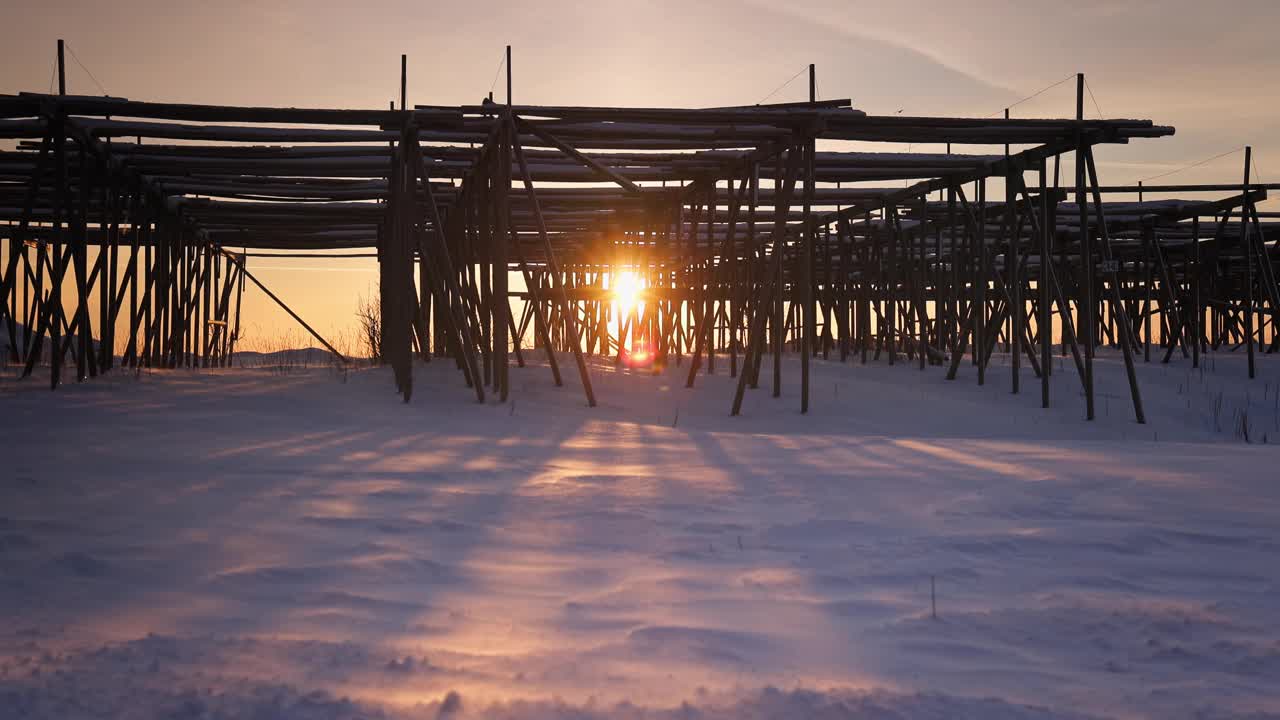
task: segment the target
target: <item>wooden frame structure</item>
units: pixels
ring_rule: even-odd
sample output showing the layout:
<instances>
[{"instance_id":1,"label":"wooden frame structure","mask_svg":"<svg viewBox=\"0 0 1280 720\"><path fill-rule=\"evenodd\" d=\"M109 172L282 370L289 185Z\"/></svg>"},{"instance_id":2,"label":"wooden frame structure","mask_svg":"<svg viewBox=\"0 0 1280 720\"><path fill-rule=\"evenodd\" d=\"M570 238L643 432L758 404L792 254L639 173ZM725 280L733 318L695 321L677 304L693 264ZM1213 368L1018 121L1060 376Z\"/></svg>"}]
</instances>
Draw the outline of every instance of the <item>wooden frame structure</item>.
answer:
<instances>
[{"instance_id":1,"label":"wooden frame structure","mask_svg":"<svg viewBox=\"0 0 1280 720\"><path fill-rule=\"evenodd\" d=\"M738 382L731 413L740 412L745 390L758 387L763 367L774 397L781 393L783 352L800 354L800 411L809 409L809 360L817 355L943 366L951 379L968 363L983 384L998 346L1010 355L1016 393L1024 360L1038 378L1047 408L1052 353L1070 354L1080 373L1089 419L1094 415L1093 356L1107 342L1123 350L1136 420L1145 420L1134 364L1161 347L1165 363L1179 352L1195 364L1206 349L1245 347L1249 354L1280 351L1280 301L1275 268L1280 230L1255 208L1271 187L1243 183L1206 186L1115 187L1099 183L1094 147L1170 135L1174 130L1145 120L1085 120L1080 76L1076 117L1068 119L979 119L866 115L843 100L815 100L805 103L695 109L524 106L511 104L509 48L507 103L405 108L403 59L400 109L350 110L176 105L111 98L37 94L0 95L0 137L14 144L0 155L0 319L13 339L7 355L28 374L47 357L52 388L71 364L79 380L123 364L200 368L227 364L235 349L241 296L251 255L270 249L322 257L374 248L379 262L383 351L406 402L412 393L413 359L450 358L478 399L508 399L510 357L523 366L528 337L560 385L560 359L571 354L588 404L596 404L587 355L620 356L639 343L650 349L659 367L688 360L687 384L724 361ZM641 280L644 304L614 318L609 286L625 270ZM1218 199L1145 201L1146 193L1217 193ZM952 146L1004 144L1003 154L952 154ZM866 151L884 143L935 146L936 152ZM1065 186L1058 170L1063 156L1074 156L1075 182Z\"/></svg>"}]
</instances>

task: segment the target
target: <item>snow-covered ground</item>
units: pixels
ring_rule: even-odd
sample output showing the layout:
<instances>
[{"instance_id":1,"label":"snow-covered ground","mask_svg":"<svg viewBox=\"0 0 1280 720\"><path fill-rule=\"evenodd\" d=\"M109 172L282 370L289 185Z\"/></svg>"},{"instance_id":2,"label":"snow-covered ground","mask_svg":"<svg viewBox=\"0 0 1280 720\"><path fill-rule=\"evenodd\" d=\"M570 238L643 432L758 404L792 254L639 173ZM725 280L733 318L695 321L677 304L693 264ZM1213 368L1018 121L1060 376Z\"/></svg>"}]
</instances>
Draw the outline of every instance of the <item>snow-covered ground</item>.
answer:
<instances>
[{"instance_id":1,"label":"snow-covered ground","mask_svg":"<svg viewBox=\"0 0 1280 720\"><path fill-rule=\"evenodd\" d=\"M1257 381L1244 380L1243 357L1219 355L1196 373L1185 360L1139 367L1150 424L1134 424L1121 364L1111 355L1098 361L1098 420L1087 424L1071 363L1055 359L1054 408L1040 410L1038 381L1024 368L1022 395L1009 394L1009 369L1000 358L983 388L967 363L953 383L939 369L815 361L813 411L798 414L796 360L789 358L783 399L751 390L742 417L727 418L733 388L724 360L691 391L680 368L657 376L594 365L600 408L586 409L569 361L564 388L554 388L546 367L512 368L513 403L478 405L448 362L418 366L413 403L398 402L387 370L240 368L226 371L124 372L50 393L41 379L18 382L12 368L0 371L0 712L2 718L437 718L576 718L1221 717L1280 712L1280 364L1263 356ZM1239 416L1247 408L1251 443L1242 440Z\"/></svg>"}]
</instances>

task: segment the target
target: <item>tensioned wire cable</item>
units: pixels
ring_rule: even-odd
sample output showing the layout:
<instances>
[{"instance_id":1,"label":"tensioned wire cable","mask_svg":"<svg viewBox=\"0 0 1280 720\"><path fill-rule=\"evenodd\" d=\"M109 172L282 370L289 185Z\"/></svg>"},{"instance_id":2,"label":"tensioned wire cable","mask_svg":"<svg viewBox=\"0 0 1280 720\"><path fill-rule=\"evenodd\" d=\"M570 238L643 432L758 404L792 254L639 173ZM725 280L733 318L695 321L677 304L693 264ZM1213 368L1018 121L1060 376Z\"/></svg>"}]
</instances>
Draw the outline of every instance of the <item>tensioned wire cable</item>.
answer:
<instances>
[{"instance_id":1,"label":"tensioned wire cable","mask_svg":"<svg viewBox=\"0 0 1280 720\"><path fill-rule=\"evenodd\" d=\"M802 67L802 69L755 104L760 105L775 95L808 70L808 66Z\"/></svg>"},{"instance_id":2,"label":"tensioned wire cable","mask_svg":"<svg viewBox=\"0 0 1280 720\"><path fill-rule=\"evenodd\" d=\"M1243 150L1245 146L1240 146L1235 148L1190 164L1162 173L1141 179L1137 182L1146 182L1150 180L1158 179L1182 172L1208 163L1221 158Z\"/></svg>"},{"instance_id":3,"label":"tensioned wire cable","mask_svg":"<svg viewBox=\"0 0 1280 720\"><path fill-rule=\"evenodd\" d=\"M64 42L66 49L70 52L72 57L75 61L85 72L102 93L105 96L109 95L105 88L88 68L84 64L78 57L70 44Z\"/></svg>"}]
</instances>

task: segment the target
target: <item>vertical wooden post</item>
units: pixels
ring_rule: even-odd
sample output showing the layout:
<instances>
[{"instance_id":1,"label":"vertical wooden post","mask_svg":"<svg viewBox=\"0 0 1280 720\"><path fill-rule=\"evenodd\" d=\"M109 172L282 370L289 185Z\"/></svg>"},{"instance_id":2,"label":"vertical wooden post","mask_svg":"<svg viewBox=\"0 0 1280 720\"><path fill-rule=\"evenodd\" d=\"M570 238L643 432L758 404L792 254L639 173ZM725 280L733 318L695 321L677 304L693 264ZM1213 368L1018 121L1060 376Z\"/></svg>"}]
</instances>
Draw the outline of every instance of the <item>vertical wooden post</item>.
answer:
<instances>
[{"instance_id":1,"label":"vertical wooden post","mask_svg":"<svg viewBox=\"0 0 1280 720\"><path fill-rule=\"evenodd\" d=\"M800 267L799 279L803 326L801 344L801 414L808 412L810 398L810 358L813 351L816 332L816 315L814 305L813 271L814 259L814 231L811 221L811 211L815 193L815 137L812 129L806 129L804 150L805 164L805 185L802 216L803 233L801 239L802 245L799 259ZM814 64L809 64L810 102L816 102L816 74Z\"/></svg>"},{"instance_id":2,"label":"vertical wooden post","mask_svg":"<svg viewBox=\"0 0 1280 720\"><path fill-rule=\"evenodd\" d=\"M703 334L704 327L697 327L695 335L695 349L692 359L692 366L696 367L701 356L697 348L698 338L706 337L707 374L714 374L715 344L715 314L716 308L714 280L716 275L713 271L715 256L714 232L716 227L717 206L716 191L717 182L713 177L708 190L706 236L707 248L701 274L703 278L701 285L703 289L702 317L706 332ZM728 190L732 195L734 181L730 180ZM633 306L633 314L638 312L638 304Z\"/></svg>"},{"instance_id":3,"label":"vertical wooden post","mask_svg":"<svg viewBox=\"0 0 1280 720\"><path fill-rule=\"evenodd\" d=\"M1143 289L1142 317L1143 325L1143 358L1145 363L1150 361L1152 326L1152 318L1154 311L1152 292L1154 277L1152 269L1154 257L1158 251L1155 247L1156 238L1153 226L1147 225L1142 228L1142 251L1143 273L1142 277ZM1162 307L1162 316L1166 316L1168 311ZM1127 313L1127 308L1122 305L1121 309Z\"/></svg>"},{"instance_id":4,"label":"vertical wooden post","mask_svg":"<svg viewBox=\"0 0 1280 720\"><path fill-rule=\"evenodd\" d=\"M1192 267L1190 272L1191 280L1192 304L1192 326L1191 330L1192 348L1192 368L1199 368L1200 354L1203 332L1202 326L1203 320L1203 308L1201 303L1200 220L1198 215L1192 218L1192 250L1191 259Z\"/></svg>"},{"instance_id":5,"label":"vertical wooden post","mask_svg":"<svg viewBox=\"0 0 1280 720\"><path fill-rule=\"evenodd\" d=\"M143 246L143 265L142 272L144 287L143 295L140 301L142 308L141 317L134 320L135 336L138 329L142 329L142 337L136 342L141 351L142 362L148 366L152 364L151 330L153 321L153 307L155 303L154 293L158 291L158 273L160 245L164 233L158 214L149 214L144 228L146 240Z\"/></svg>"},{"instance_id":6,"label":"vertical wooden post","mask_svg":"<svg viewBox=\"0 0 1280 720\"><path fill-rule=\"evenodd\" d=\"M504 126L500 133L498 160L499 172L496 178L497 230L493 239L491 265L493 276L491 301L493 317L493 338L496 374L495 378L500 402L507 402L509 395L509 327L511 323L508 293L508 271L507 248L511 233L507 226L509 218L509 198L511 179L512 144L516 130L512 117L512 78L511 45L506 48L507 92L507 111L502 121Z\"/></svg>"},{"instance_id":7,"label":"vertical wooden post","mask_svg":"<svg viewBox=\"0 0 1280 720\"><path fill-rule=\"evenodd\" d=\"M199 249L204 261L203 286L203 294L201 306L201 326L200 341L197 352L197 367L206 368L210 366L209 347L210 340L209 331L211 316L211 302L216 281L215 271L212 248L210 244L206 242L201 245Z\"/></svg>"},{"instance_id":8,"label":"vertical wooden post","mask_svg":"<svg viewBox=\"0 0 1280 720\"><path fill-rule=\"evenodd\" d=\"M928 318L926 289L927 285L926 230L928 223L928 205L927 194L920 196L920 219L916 235L919 251L912 254L918 258L918 265L915 274L915 288L913 292L913 303L916 308L916 314L919 324L917 330L917 357L919 369L923 371L928 360Z\"/></svg>"},{"instance_id":9,"label":"vertical wooden post","mask_svg":"<svg viewBox=\"0 0 1280 720\"><path fill-rule=\"evenodd\" d=\"M66 94L64 43L64 39L57 39L57 58L58 95L62 96Z\"/></svg>"},{"instance_id":10,"label":"vertical wooden post","mask_svg":"<svg viewBox=\"0 0 1280 720\"><path fill-rule=\"evenodd\" d=\"M1007 168L1008 175L1006 179L1006 230L1008 234L1008 253L1006 257L1006 275L1008 279L1010 300L1010 343L1012 375L1012 393L1016 394L1020 393L1020 379L1021 357L1023 350L1022 342L1024 303L1022 295L1022 279L1020 271L1019 230L1016 214L1016 198L1011 180L1013 173L1021 173L1021 169Z\"/></svg>"},{"instance_id":11,"label":"vertical wooden post","mask_svg":"<svg viewBox=\"0 0 1280 720\"><path fill-rule=\"evenodd\" d=\"M1016 394L1020 393L1020 367L1021 363L1023 302L1021 291L1021 284L1019 250L1019 232L1015 208L1016 198L1010 181L1014 172L1021 174L1021 168L1015 170L1009 163L1009 144L1005 143L1004 151L1006 166L1006 230L1008 234L1008 253L1005 257L1010 299L1009 347L1011 356L1012 386L1012 393ZM1009 107L1004 109L1004 118L1009 120L1010 114Z\"/></svg>"},{"instance_id":12,"label":"vertical wooden post","mask_svg":"<svg viewBox=\"0 0 1280 720\"><path fill-rule=\"evenodd\" d=\"M1244 316L1244 331L1246 336L1248 376L1251 380L1256 377L1255 356L1254 315L1254 262L1249 223L1251 203L1248 197L1249 192L1252 155L1252 146L1245 146L1244 173L1242 188L1243 202L1241 212L1242 225L1241 232L1241 246L1245 262L1245 285L1243 298Z\"/></svg>"},{"instance_id":13,"label":"vertical wooden post","mask_svg":"<svg viewBox=\"0 0 1280 720\"><path fill-rule=\"evenodd\" d=\"M882 209L883 221L881 235L886 241L888 259L885 264L887 268L885 279L884 301L886 309L886 327L883 334L887 348L889 365L895 365L897 352L898 276L898 247L900 236L896 207L886 207Z\"/></svg>"},{"instance_id":14,"label":"vertical wooden post","mask_svg":"<svg viewBox=\"0 0 1280 720\"><path fill-rule=\"evenodd\" d=\"M971 310L974 361L977 367L978 385L985 385L987 333L987 291L988 287L987 270L986 231L986 178L977 180L978 212L976 234L974 241L975 253L974 306Z\"/></svg>"},{"instance_id":15,"label":"vertical wooden post","mask_svg":"<svg viewBox=\"0 0 1280 720\"><path fill-rule=\"evenodd\" d=\"M1041 204L1041 227L1040 270L1038 281L1040 312L1038 323L1038 329L1041 348L1041 391L1043 408L1048 408L1050 401L1050 390L1052 330L1050 279L1052 256L1053 228L1050 216L1049 203L1047 192L1047 172L1043 159L1039 169L1039 189Z\"/></svg>"},{"instance_id":16,"label":"vertical wooden post","mask_svg":"<svg viewBox=\"0 0 1280 720\"><path fill-rule=\"evenodd\" d=\"M108 248L100 248L101 253L104 249L108 251L107 266L107 305L101 332L102 352L105 368L115 368L116 316L118 311L117 290L119 279L118 271L120 239L119 212L122 195L118 182L120 178L118 173L113 171L110 159L111 144L109 138L106 144L108 156L106 167L109 186L106 193L107 207L105 215L108 232L107 238Z\"/></svg>"},{"instance_id":17,"label":"vertical wooden post","mask_svg":"<svg viewBox=\"0 0 1280 720\"><path fill-rule=\"evenodd\" d=\"M781 356L785 339L786 313L785 296L784 257L786 249L786 225L799 157L799 147L793 144L787 148L787 161L785 171L779 155L774 195L775 217L772 235L774 240L773 275L774 290L771 322L772 326L773 370L772 397L781 397Z\"/></svg>"},{"instance_id":18,"label":"vertical wooden post","mask_svg":"<svg viewBox=\"0 0 1280 720\"><path fill-rule=\"evenodd\" d=\"M1095 407L1093 369L1094 345L1097 333L1093 287L1094 270L1092 238L1088 225L1088 214L1085 184L1085 143L1083 131L1078 124L1076 131L1076 198L1079 222L1081 270L1080 281L1083 296L1080 301L1082 313L1080 333L1085 339L1084 380L1086 399L1086 420L1095 420ZM1077 123L1083 123L1084 73L1077 73L1076 116Z\"/></svg>"},{"instance_id":19,"label":"vertical wooden post","mask_svg":"<svg viewBox=\"0 0 1280 720\"><path fill-rule=\"evenodd\" d=\"M948 311L947 336L941 347L955 347L959 353L964 349L957 346L961 330L961 269L958 261L959 251L956 235L956 186L949 182L946 197L946 224L948 235L948 255L951 267L950 280L946 289L946 302ZM946 147L950 155L950 143Z\"/></svg>"},{"instance_id":20,"label":"vertical wooden post","mask_svg":"<svg viewBox=\"0 0 1280 720\"><path fill-rule=\"evenodd\" d=\"M60 383L63 356L62 331L65 322L62 285L66 262L62 249L63 219L67 202L66 193L68 179L65 142L65 130L62 110L59 106L54 123L55 180L53 221L54 225L53 241L49 244L53 263L50 295L45 301L51 311L52 325L50 329L51 349L51 370L50 387L55 390ZM62 40L58 42L59 56L60 94L63 89L62 68Z\"/></svg>"}]
</instances>

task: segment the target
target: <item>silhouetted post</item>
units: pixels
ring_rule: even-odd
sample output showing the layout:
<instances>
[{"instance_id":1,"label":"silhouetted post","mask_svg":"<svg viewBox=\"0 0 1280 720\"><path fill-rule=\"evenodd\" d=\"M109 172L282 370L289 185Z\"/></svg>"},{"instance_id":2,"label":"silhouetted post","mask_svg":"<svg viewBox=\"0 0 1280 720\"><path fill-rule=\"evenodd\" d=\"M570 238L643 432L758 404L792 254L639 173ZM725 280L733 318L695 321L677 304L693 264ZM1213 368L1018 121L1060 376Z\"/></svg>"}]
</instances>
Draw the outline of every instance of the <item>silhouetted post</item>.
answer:
<instances>
[{"instance_id":1,"label":"silhouetted post","mask_svg":"<svg viewBox=\"0 0 1280 720\"><path fill-rule=\"evenodd\" d=\"M1252 204L1248 197L1250 184L1249 179L1251 169L1252 147L1246 145L1244 159L1244 176L1242 186L1243 203L1241 213L1242 229L1241 242L1245 260L1245 291L1244 295L1245 311L1244 319L1247 342L1248 377L1252 380L1255 376L1254 308L1253 253L1250 230L1250 212Z\"/></svg>"},{"instance_id":2,"label":"silhouetted post","mask_svg":"<svg viewBox=\"0 0 1280 720\"><path fill-rule=\"evenodd\" d=\"M507 108L504 120L505 125L500 137L497 185L496 190L498 205L497 231L492 239L492 286L493 338L496 366L496 382L500 402L507 402L509 394L509 366L508 351L509 327L511 323L508 290L508 274L507 245L510 239L508 224L509 216L509 197L511 181L512 144L516 131L512 116L512 78L511 45L506 46Z\"/></svg>"},{"instance_id":3,"label":"silhouetted post","mask_svg":"<svg viewBox=\"0 0 1280 720\"><path fill-rule=\"evenodd\" d=\"M770 323L773 357L772 397L781 397L781 355L785 338L785 300L783 267L785 250L785 233L786 215L790 206L790 197L794 184L794 168L797 149L793 146L787 149L787 167L784 171L780 154L775 178L774 227L772 235L774 240L773 267L774 298Z\"/></svg>"},{"instance_id":4,"label":"silhouetted post","mask_svg":"<svg viewBox=\"0 0 1280 720\"><path fill-rule=\"evenodd\" d=\"M66 94L65 70L64 39L57 39L57 65L58 87L58 95L62 96Z\"/></svg>"},{"instance_id":5,"label":"silhouetted post","mask_svg":"<svg viewBox=\"0 0 1280 720\"><path fill-rule=\"evenodd\" d=\"M1041 204L1041 223L1040 273L1038 281L1038 287L1040 299L1040 315L1038 323L1041 349L1041 380L1042 408L1048 408L1050 401L1050 381L1052 361L1051 338L1052 319L1050 285L1051 262L1053 235L1050 217L1050 208L1047 193L1047 171L1045 161L1042 159L1039 170L1039 189Z\"/></svg>"},{"instance_id":6,"label":"silhouetted post","mask_svg":"<svg viewBox=\"0 0 1280 720\"><path fill-rule=\"evenodd\" d=\"M805 170L805 184L803 206L803 233L801 239L802 245L799 260L800 299L802 303L801 319L803 323L801 338L801 413L808 413L810 389L810 358L816 333L813 282L813 257L814 234L811 224L811 211L815 190L815 150L816 144L812 128L807 128L804 148ZM815 64L809 64L809 83L810 103L816 102L816 79Z\"/></svg>"},{"instance_id":7,"label":"silhouetted post","mask_svg":"<svg viewBox=\"0 0 1280 720\"><path fill-rule=\"evenodd\" d=\"M1009 145L1005 144L1006 175L1006 222L1009 235L1008 255L1006 256L1007 274L1009 285L1011 314L1009 327L1010 337L1012 377L1012 393L1016 394L1020 392L1020 371L1022 347L1022 327L1024 307L1020 267L1019 236L1015 209L1016 197L1011 180L1013 173L1017 172L1021 181L1021 170L1013 168L1009 163ZM1005 120L1009 119L1009 108L1004 111Z\"/></svg>"},{"instance_id":8,"label":"silhouetted post","mask_svg":"<svg viewBox=\"0 0 1280 720\"><path fill-rule=\"evenodd\" d=\"M1079 220L1081 269L1080 279L1083 296L1080 301L1082 306L1082 332L1085 340L1084 381L1086 400L1086 420L1095 419L1093 369L1094 346L1096 335L1095 310L1093 290L1094 271L1092 241L1088 226L1087 201L1085 186L1085 173L1083 119L1084 73L1078 73L1076 99L1077 142L1076 153L1076 197Z\"/></svg>"},{"instance_id":9,"label":"silhouetted post","mask_svg":"<svg viewBox=\"0 0 1280 720\"><path fill-rule=\"evenodd\" d=\"M1198 215L1192 218L1192 269L1191 273L1192 291L1192 367L1198 369L1200 365L1200 357L1203 316L1203 309L1201 303L1200 266L1200 219Z\"/></svg>"},{"instance_id":10,"label":"silhouetted post","mask_svg":"<svg viewBox=\"0 0 1280 720\"><path fill-rule=\"evenodd\" d=\"M63 226L62 215L66 203L67 173L65 146L65 130L62 111L59 107L55 121L50 131L54 133L55 177L53 222L54 230L52 241L49 246L53 262L53 271L51 275L51 292L47 302L51 303L51 325L50 329L51 349L51 389L56 389L60 381L62 358L62 329L65 322L62 301L62 281L65 271L61 239ZM60 38L57 43L58 96L65 95L65 68L64 41Z\"/></svg>"},{"instance_id":11,"label":"silhouetted post","mask_svg":"<svg viewBox=\"0 0 1280 720\"><path fill-rule=\"evenodd\" d=\"M987 356L987 292L988 286L986 240L986 178L977 180L978 213L977 222L977 231L975 240L976 272L974 286L974 306L972 310L973 334L973 352L977 370L979 387L985 384Z\"/></svg>"},{"instance_id":12,"label":"silhouetted post","mask_svg":"<svg viewBox=\"0 0 1280 720\"><path fill-rule=\"evenodd\" d=\"M1151 292L1153 277L1151 266L1153 253L1158 251L1154 249L1155 237L1153 228L1144 228L1142 241L1143 255L1144 304L1143 321L1143 344L1144 362L1150 362L1152 302ZM1143 183L1140 179L1138 183L1138 201L1140 205L1144 202ZM1167 312L1162 309L1162 322L1167 316ZM1128 308L1121 306L1123 311L1128 312Z\"/></svg>"}]
</instances>

